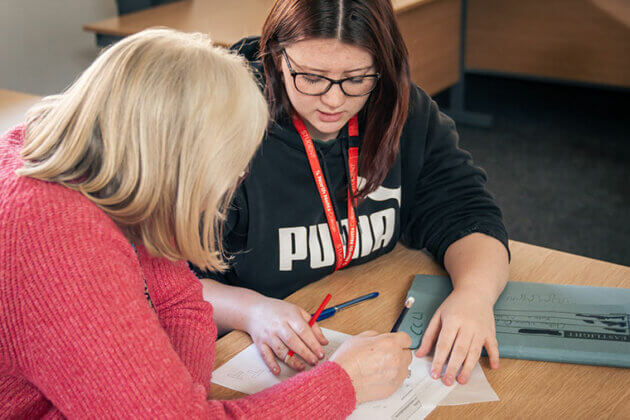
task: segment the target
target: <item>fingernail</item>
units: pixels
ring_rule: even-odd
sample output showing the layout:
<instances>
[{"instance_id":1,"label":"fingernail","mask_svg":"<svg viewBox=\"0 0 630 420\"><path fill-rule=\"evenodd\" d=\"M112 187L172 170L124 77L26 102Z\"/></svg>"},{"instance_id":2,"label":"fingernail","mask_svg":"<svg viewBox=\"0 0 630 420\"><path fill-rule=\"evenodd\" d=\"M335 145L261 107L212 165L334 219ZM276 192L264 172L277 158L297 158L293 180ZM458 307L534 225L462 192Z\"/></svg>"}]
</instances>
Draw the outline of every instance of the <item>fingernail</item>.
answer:
<instances>
[{"instance_id":1,"label":"fingernail","mask_svg":"<svg viewBox=\"0 0 630 420\"><path fill-rule=\"evenodd\" d=\"M453 383L453 377L449 375L447 375L444 379L444 383L449 386L451 386Z\"/></svg>"},{"instance_id":2,"label":"fingernail","mask_svg":"<svg viewBox=\"0 0 630 420\"><path fill-rule=\"evenodd\" d=\"M460 376L458 379L461 384L466 384L468 378L464 376Z\"/></svg>"},{"instance_id":3,"label":"fingernail","mask_svg":"<svg viewBox=\"0 0 630 420\"><path fill-rule=\"evenodd\" d=\"M317 358L313 357L314 358L310 359L310 363L313 365L317 364L318 360Z\"/></svg>"},{"instance_id":4,"label":"fingernail","mask_svg":"<svg viewBox=\"0 0 630 420\"><path fill-rule=\"evenodd\" d=\"M279 372L279 368L273 368L273 372L276 374L280 373Z\"/></svg>"},{"instance_id":5,"label":"fingernail","mask_svg":"<svg viewBox=\"0 0 630 420\"><path fill-rule=\"evenodd\" d=\"M319 358L322 359L323 359L325 355L323 354L325 353L321 352L319 354Z\"/></svg>"},{"instance_id":6,"label":"fingernail","mask_svg":"<svg viewBox=\"0 0 630 420\"><path fill-rule=\"evenodd\" d=\"M439 373L438 375L437 369L436 371L435 369L431 371L431 377L434 379L438 379L439 377Z\"/></svg>"}]
</instances>

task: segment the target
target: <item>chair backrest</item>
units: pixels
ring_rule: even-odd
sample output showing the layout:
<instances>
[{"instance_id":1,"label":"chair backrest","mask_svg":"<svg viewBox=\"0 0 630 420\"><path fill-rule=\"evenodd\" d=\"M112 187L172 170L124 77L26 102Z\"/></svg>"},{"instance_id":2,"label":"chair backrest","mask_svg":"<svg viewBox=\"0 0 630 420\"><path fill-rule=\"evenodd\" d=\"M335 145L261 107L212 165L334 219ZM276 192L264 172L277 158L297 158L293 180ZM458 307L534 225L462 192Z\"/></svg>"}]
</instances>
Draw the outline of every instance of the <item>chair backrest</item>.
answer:
<instances>
[{"instance_id":1,"label":"chair backrest","mask_svg":"<svg viewBox=\"0 0 630 420\"><path fill-rule=\"evenodd\" d=\"M177 0L116 0L119 15L123 15L145 9L151 7L169 3L176 1Z\"/></svg>"}]
</instances>

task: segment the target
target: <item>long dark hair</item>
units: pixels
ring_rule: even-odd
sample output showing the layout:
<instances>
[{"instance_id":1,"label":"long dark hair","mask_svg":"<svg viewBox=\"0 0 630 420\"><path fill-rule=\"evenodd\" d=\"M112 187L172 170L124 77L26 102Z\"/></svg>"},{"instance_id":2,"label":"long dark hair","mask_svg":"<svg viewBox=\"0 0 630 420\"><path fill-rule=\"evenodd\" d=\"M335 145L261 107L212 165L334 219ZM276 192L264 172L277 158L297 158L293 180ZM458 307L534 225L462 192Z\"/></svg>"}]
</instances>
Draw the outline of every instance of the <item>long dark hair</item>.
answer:
<instances>
[{"instance_id":1,"label":"long dark hair","mask_svg":"<svg viewBox=\"0 0 630 420\"><path fill-rule=\"evenodd\" d=\"M409 102L410 76L407 50L395 19L391 0L276 0L263 26L260 44L260 52L266 80L265 91L274 121L294 111L286 94L282 80L280 66L280 51L286 44L312 38L336 39L369 51L374 58L377 72L382 76L361 112L365 126L359 161L359 172L368 181L357 195L362 198L379 187L396 159L400 135L407 116Z\"/></svg>"}]
</instances>

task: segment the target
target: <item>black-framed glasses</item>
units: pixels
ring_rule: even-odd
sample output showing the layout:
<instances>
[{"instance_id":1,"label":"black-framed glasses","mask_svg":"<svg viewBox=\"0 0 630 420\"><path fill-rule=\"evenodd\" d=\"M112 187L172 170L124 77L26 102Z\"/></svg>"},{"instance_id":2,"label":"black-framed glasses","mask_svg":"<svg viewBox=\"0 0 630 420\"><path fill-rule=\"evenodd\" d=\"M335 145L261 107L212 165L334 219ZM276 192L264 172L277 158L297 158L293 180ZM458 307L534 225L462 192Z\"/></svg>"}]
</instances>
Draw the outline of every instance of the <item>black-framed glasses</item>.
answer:
<instances>
[{"instance_id":1,"label":"black-framed glasses","mask_svg":"<svg viewBox=\"0 0 630 420\"><path fill-rule=\"evenodd\" d=\"M297 72L293 70L285 50L286 49L282 49L282 53L286 61L290 73L293 79L296 90L303 94L311 96L320 96L326 94L331 88L335 84L339 85L342 92L347 96L354 97L365 96L374 90L380 77L379 73L349 77L335 80L321 75L310 73Z\"/></svg>"}]
</instances>

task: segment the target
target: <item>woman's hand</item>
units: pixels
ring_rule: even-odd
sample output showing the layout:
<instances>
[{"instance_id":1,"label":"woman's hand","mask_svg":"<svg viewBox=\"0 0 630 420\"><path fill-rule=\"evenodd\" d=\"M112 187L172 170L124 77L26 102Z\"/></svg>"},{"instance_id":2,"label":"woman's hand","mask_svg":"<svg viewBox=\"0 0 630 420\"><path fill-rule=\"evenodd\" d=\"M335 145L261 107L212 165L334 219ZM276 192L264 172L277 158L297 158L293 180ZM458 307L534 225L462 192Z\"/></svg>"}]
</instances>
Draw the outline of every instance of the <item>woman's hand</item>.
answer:
<instances>
[{"instance_id":1,"label":"woman's hand","mask_svg":"<svg viewBox=\"0 0 630 420\"><path fill-rule=\"evenodd\" d=\"M493 308L495 302L507 283L509 269L507 250L501 242L494 238L481 233L472 233L454 242L447 248L444 258L444 265L452 280L454 291L445 299L432 318L425 332L421 345L415 354L420 357L427 355L435 345L434 357L431 375L435 380L441 376L445 362L449 358L443 381L447 385L452 385L456 379L463 384L467 382L473 369L479 358L483 347L485 347L489 357L491 367L496 370L499 366L499 355Z\"/></svg>"},{"instance_id":2,"label":"woman's hand","mask_svg":"<svg viewBox=\"0 0 630 420\"><path fill-rule=\"evenodd\" d=\"M352 381L356 394L357 404L369 401L386 398L398 389L408 374L408 368L412 360L412 353L409 349L411 342L410 336L403 332L378 335L375 331L367 331L349 339L341 345L329 360L337 363L346 370Z\"/></svg>"},{"instance_id":3,"label":"woman's hand","mask_svg":"<svg viewBox=\"0 0 630 420\"><path fill-rule=\"evenodd\" d=\"M468 380L472 371L480 356L483 347L485 347L489 357L491 367L496 370L499 366L499 354L496 336L493 309L493 302L475 290L454 290L444 301L435 313L426 330L420 346L416 352L417 357L422 357L428 354L436 342L431 375L435 379L439 378L443 370L443 367L448 357L448 363L443 379L444 384L449 385L453 384L460 367L461 371L457 377L458 382L465 384Z\"/></svg>"},{"instance_id":4,"label":"woman's hand","mask_svg":"<svg viewBox=\"0 0 630 420\"><path fill-rule=\"evenodd\" d=\"M261 298L250 308L246 328L268 367L276 375L280 373L280 368L276 359L285 360L288 352L292 350L309 364L314 365L325 356L323 346L329 343L316 322L311 328L308 324L311 315L297 305L281 300L265 297ZM294 369L303 370L306 365L296 356L287 359L287 364Z\"/></svg>"}]
</instances>

